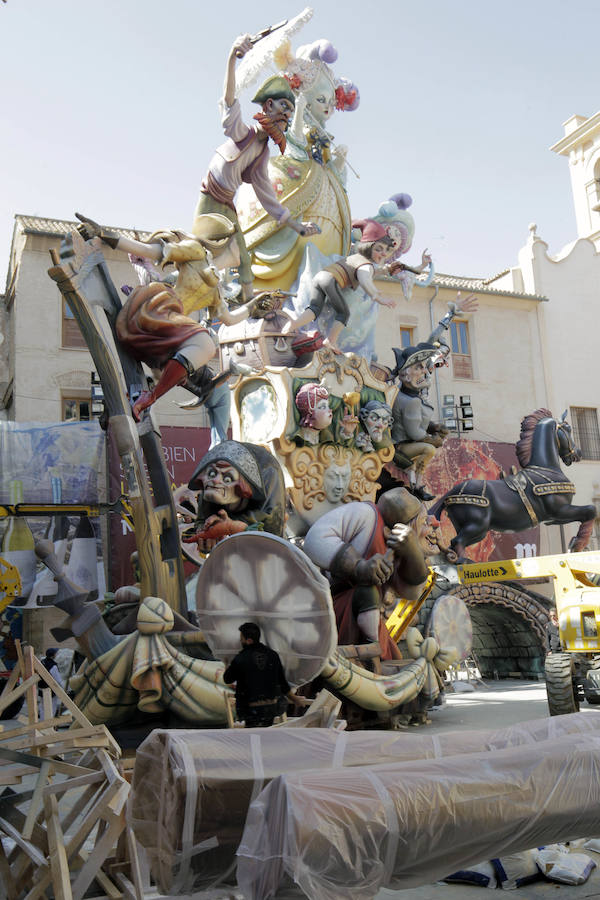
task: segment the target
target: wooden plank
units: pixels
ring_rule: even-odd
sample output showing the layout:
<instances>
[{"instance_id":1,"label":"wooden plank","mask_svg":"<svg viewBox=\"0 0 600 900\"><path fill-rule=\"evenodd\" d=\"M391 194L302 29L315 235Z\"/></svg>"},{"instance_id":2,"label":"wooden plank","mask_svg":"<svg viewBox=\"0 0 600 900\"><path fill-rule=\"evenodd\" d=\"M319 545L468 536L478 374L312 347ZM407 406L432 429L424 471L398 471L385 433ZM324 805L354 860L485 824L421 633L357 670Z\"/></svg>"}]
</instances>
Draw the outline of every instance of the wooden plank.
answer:
<instances>
[{"instance_id":1,"label":"wooden plank","mask_svg":"<svg viewBox=\"0 0 600 900\"><path fill-rule=\"evenodd\" d=\"M22 752L0 747L0 757L17 763L21 763L39 769L45 760L43 758ZM94 771L77 765L66 763L60 760L51 759L50 761L53 769L63 774L77 776Z\"/></svg>"},{"instance_id":2,"label":"wooden plank","mask_svg":"<svg viewBox=\"0 0 600 900\"><path fill-rule=\"evenodd\" d=\"M103 889L108 900L121 900L123 893L114 883L101 867L96 873L95 878L99 885ZM84 861L88 858L84 851L80 851L79 857Z\"/></svg>"},{"instance_id":3,"label":"wooden plank","mask_svg":"<svg viewBox=\"0 0 600 900\"><path fill-rule=\"evenodd\" d=\"M67 847L68 858L80 850L88 836L99 821L107 817L107 808L110 801L119 790L119 785L111 785L106 790L102 791L94 805L87 813L84 820L70 838ZM69 827L65 820L64 825L65 830ZM112 815L109 811L108 815Z\"/></svg>"},{"instance_id":4,"label":"wooden plank","mask_svg":"<svg viewBox=\"0 0 600 900\"><path fill-rule=\"evenodd\" d=\"M138 852L137 841L134 833L131 827L127 825L126 830L127 847L129 852L130 866L136 900L143 900L146 886Z\"/></svg>"},{"instance_id":5,"label":"wooden plank","mask_svg":"<svg viewBox=\"0 0 600 900\"><path fill-rule=\"evenodd\" d=\"M134 885L123 872L119 872L115 875L122 888L124 900L140 900L140 897ZM141 897L144 900L144 893Z\"/></svg>"},{"instance_id":6,"label":"wooden plank","mask_svg":"<svg viewBox=\"0 0 600 900\"><path fill-rule=\"evenodd\" d=\"M54 795L44 797L44 807L48 836L50 869L52 876L52 883L55 900L73 900L67 856L63 832L58 813L58 802Z\"/></svg>"},{"instance_id":7,"label":"wooden plank","mask_svg":"<svg viewBox=\"0 0 600 900\"><path fill-rule=\"evenodd\" d=\"M29 644L21 647L23 658L23 674L27 684L35 673L34 667L35 657L33 649ZM26 697L28 721L35 724L38 720L37 688L33 685L27 689Z\"/></svg>"},{"instance_id":8,"label":"wooden plank","mask_svg":"<svg viewBox=\"0 0 600 900\"><path fill-rule=\"evenodd\" d=\"M18 766L13 763L0 762L0 785L19 784L25 775L33 775L35 770L32 766L20 765Z\"/></svg>"},{"instance_id":9,"label":"wooden plank","mask_svg":"<svg viewBox=\"0 0 600 900\"><path fill-rule=\"evenodd\" d=\"M37 725L33 726L28 724L15 728L6 729L5 726L0 725L0 743L6 739L11 740L26 734L31 734L32 731L37 729ZM44 727L51 728L59 727L63 725L68 725L73 721L72 716L68 714L64 714L44 722Z\"/></svg>"},{"instance_id":10,"label":"wooden plank","mask_svg":"<svg viewBox=\"0 0 600 900\"><path fill-rule=\"evenodd\" d=\"M18 895L14 878L1 841L0 842L0 880L4 888L6 900L17 900Z\"/></svg>"},{"instance_id":11,"label":"wooden plank","mask_svg":"<svg viewBox=\"0 0 600 900\"><path fill-rule=\"evenodd\" d=\"M12 691L17 684L19 677L21 677L21 668L18 662L17 664L12 670L6 682L0 695L0 700L4 694L8 694ZM5 726L0 726L1 730Z\"/></svg>"},{"instance_id":12,"label":"wooden plank","mask_svg":"<svg viewBox=\"0 0 600 900\"><path fill-rule=\"evenodd\" d=\"M52 694L49 688L43 688L42 691L42 707L43 715L44 727L48 727L46 723L49 720L53 718L52 707Z\"/></svg>"},{"instance_id":13,"label":"wooden plank","mask_svg":"<svg viewBox=\"0 0 600 900\"><path fill-rule=\"evenodd\" d=\"M2 813L2 818L6 821L21 835L25 821L25 815L16 805L12 807L4 807ZM8 854L9 863L14 866L13 872L16 881L20 876L20 872L27 869L31 864L18 847L14 847L12 851ZM36 822L33 830L31 842L41 853L45 859L48 850L47 835L46 829ZM23 794L31 796L34 792L30 791Z\"/></svg>"},{"instance_id":14,"label":"wooden plank","mask_svg":"<svg viewBox=\"0 0 600 900\"><path fill-rule=\"evenodd\" d=\"M48 753L58 754L73 750L90 748L95 749L109 749L114 752L115 748L114 738L105 731L104 726L93 726L89 729L76 729L65 731L51 731L47 733L37 729L35 736L24 735L14 740L6 740L0 745L15 750L29 750L33 748L47 748Z\"/></svg>"},{"instance_id":15,"label":"wooden plank","mask_svg":"<svg viewBox=\"0 0 600 900\"><path fill-rule=\"evenodd\" d=\"M32 774L31 768L28 768L28 771L23 773L17 774L0 774L0 786L6 786L17 785L21 784L23 779L24 775ZM8 770L9 773L13 770Z\"/></svg>"},{"instance_id":16,"label":"wooden plank","mask_svg":"<svg viewBox=\"0 0 600 900\"><path fill-rule=\"evenodd\" d=\"M103 785L91 785L77 800L73 805L63 820L63 828L66 833L88 805L95 803L102 793Z\"/></svg>"},{"instance_id":17,"label":"wooden plank","mask_svg":"<svg viewBox=\"0 0 600 900\"><path fill-rule=\"evenodd\" d=\"M36 873L35 883L26 895L24 900L40 900L40 898L44 897L47 889L50 885L52 880L50 871L48 870L41 874L40 872Z\"/></svg>"},{"instance_id":18,"label":"wooden plank","mask_svg":"<svg viewBox=\"0 0 600 900\"><path fill-rule=\"evenodd\" d=\"M93 773L70 778L66 781L50 784L43 788L44 795L51 794L61 794L85 786L96 784L104 780L103 772L91 772Z\"/></svg>"},{"instance_id":19,"label":"wooden plank","mask_svg":"<svg viewBox=\"0 0 600 900\"><path fill-rule=\"evenodd\" d=\"M78 708L67 694L39 661L34 657L33 662L34 670L47 685L51 688L53 692L62 702L83 729L93 727L92 724ZM118 755L120 755L120 749L113 738L114 747L118 749ZM104 726L95 726L98 727L106 727Z\"/></svg>"},{"instance_id":20,"label":"wooden plank","mask_svg":"<svg viewBox=\"0 0 600 900\"><path fill-rule=\"evenodd\" d=\"M32 834L34 825L43 805L43 797L42 792L48 777L50 766L50 761L44 761L41 766L39 772L31 801L28 809L25 823L23 829L23 837L30 841Z\"/></svg>"},{"instance_id":21,"label":"wooden plank","mask_svg":"<svg viewBox=\"0 0 600 900\"><path fill-rule=\"evenodd\" d=\"M0 698L0 713L4 711L8 706L25 693L33 686L34 694L35 694L37 690L36 686L39 680L39 678L35 675L33 675L22 682L22 684L15 688L10 695L5 695L4 691ZM29 720L29 726L33 727L37 726L37 702L36 705L36 720ZM7 735L11 732L7 730Z\"/></svg>"},{"instance_id":22,"label":"wooden plank","mask_svg":"<svg viewBox=\"0 0 600 900\"><path fill-rule=\"evenodd\" d=\"M108 823L101 837L97 842L87 861L78 874L73 884L73 900L81 900L92 882L96 873L107 858L109 852L115 845L119 835L125 826L124 817L119 815L113 817ZM127 799L129 788L127 784L123 784L119 789L119 793L106 805L116 807L123 807Z\"/></svg>"},{"instance_id":23,"label":"wooden plank","mask_svg":"<svg viewBox=\"0 0 600 900\"><path fill-rule=\"evenodd\" d=\"M44 866L46 861L44 856L36 846L30 841L23 838L19 832L11 825L9 821L0 816L0 828L5 832L8 837L12 838L21 850L38 866Z\"/></svg>"},{"instance_id":24,"label":"wooden plank","mask_svg":"<svg viewBox=\"0 0 600 900\"><path fill-rule=\"evenodd\" d=\"M104 773L106 779L109 784L111 784L116 781L122 784L125 780L112 760L105 751L99 750L96 755L96 758L100 765Z\"/></svg>"}]
</instances>

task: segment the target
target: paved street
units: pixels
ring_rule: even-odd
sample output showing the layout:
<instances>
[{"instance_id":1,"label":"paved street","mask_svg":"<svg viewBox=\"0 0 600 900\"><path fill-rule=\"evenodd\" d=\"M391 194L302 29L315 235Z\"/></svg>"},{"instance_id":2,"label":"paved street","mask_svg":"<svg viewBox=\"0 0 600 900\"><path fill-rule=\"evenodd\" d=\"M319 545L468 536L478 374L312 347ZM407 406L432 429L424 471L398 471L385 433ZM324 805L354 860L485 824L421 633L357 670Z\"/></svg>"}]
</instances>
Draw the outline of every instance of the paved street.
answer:
<instances>
[{"instance_id":1,"label":"paved street","mask_svg":"<svg viewBox=\"0 0 600 900\"><path fill-rule=\"evenodd\" d=\"M424 734L436 734L462 729L473 730L499 728L546 716L548 712L544 683L506 680L488 682L485 687L470 693L449 694L445 705L431 713L432 724L424 727L411 727L406 729L407 733ZM600 868L595 868L585 885L573 886L560 885L549 881L542 881L517 889L513 895L517 900L549 900L553 897L563 900L587 900L600 898ZM463 885L448 885L441 883L403 891L381 890L377 895L377 900L468 900L489 897L489 889ZM583 702L580 711L598 715L600 711ZM600 866L600 854L574 848L580 852L587 853Z\"/></svg>"}]
</instances>

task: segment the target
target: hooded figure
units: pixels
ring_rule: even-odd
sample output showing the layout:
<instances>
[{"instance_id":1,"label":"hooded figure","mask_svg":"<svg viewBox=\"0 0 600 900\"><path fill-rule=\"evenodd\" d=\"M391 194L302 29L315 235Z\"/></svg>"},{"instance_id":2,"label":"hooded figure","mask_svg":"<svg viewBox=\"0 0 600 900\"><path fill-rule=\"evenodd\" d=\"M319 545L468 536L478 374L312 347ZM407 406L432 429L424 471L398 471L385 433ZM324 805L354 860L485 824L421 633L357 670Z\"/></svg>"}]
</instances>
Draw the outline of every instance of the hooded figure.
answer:
<instances>
[{"instance_id":1,"label":"hooded figure","mask_svg":"<svg viewBox=\"0 0 600 900\"><path fill-rule=\"evenodd\" d=\"M203 457L188 484L189 490L202 492L198 508L198 524L205 529L200 532L200 540L217 540L228 535L249 528L264 530L279 536L283 534L285 515L285 490L282 470L275 457L261 446L234 441L224 441L213 448ZM216 528L216 534L205 533Z\"/></svg>"}]
</instances>

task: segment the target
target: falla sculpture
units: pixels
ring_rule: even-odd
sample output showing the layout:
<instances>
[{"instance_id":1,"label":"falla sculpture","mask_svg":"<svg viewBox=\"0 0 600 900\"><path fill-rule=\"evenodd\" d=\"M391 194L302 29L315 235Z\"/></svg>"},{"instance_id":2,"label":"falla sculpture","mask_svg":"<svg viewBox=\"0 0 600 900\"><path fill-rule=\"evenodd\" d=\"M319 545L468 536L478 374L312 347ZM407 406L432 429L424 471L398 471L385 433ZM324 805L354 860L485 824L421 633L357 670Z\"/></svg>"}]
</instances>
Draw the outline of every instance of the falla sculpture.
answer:
<instances>
[{"instance_id":1,"label":"falla sculpture","mask_svg":"<svg viewBox=\"0 0 600 900\"><path fill-rule=\"evenodd\" d=\"M426 395L434 369L450 353L443 337L454 315L475 312L475 298L457 299L425 342L394 350L394 365L375 365L368 348L378 307L394 305L381 290L378 275L399 279L407 299L415 283L433 278L433 262L426 250L414 267L403 262L415 233L408 195L394 194L370 218L352 219L345 187L347 152L335 144L326 126L335 109L357 110L359 88L332 72L338 53L327 40L291 49L291 40L310 16L309 11L286 23L235 39L228 54L221 110L225 139L208 163L190 230L159 230L143 242L117 233L84 216L51 274L73 309L104 382L109 427L115 430L128 487L144 501L134 506L141 545L139 607L125 634L112 631L76 584L56 601L67 617L61 634L75 635L86 658L75 693L90 720L117 723L136 715L171 711L187 723L216 725L227 722L222 658L240 622L257 617L294 674L294 686L319 681L343 699L353 728L375 721L390 725L407 704L418 703L422 713L442 689L440 675L458 656L440 632L427 635L427 604L445 602L456 622L468 622L468 612L448 603L436 582L436 567L455 557L490 523L490 508L464 499L484 495L475 483L456 487L431 512L423 474L446 436ZM177 384L200 396L210 362L217 363L227 403L219 433L188 483L172 491L165 480L151 491L144 478L144 462L151 477L163 466L153 404ZM108 275L102 251L107 247L148 262L143 281L122 303ZM187 613L180 552L197 565L195 596L199 626ZM438 515L444 507L459 529L451 551L440 546ZM118 360L93 323L92 306L108 311ZM563 486L559 497L546 489L549 518L565 516L568 493ZM243 94L257 80L250 99L261 111L247 124ZM574 457L564 425L550 418L548 426ZM518 477L497 490L509 491L521 513ZM145 384L143 365L153 370L155 385ZM42 557L56 568L50 548L43 547ZM354 324L360 308L368 311L360 328ZM160 499L160 513L152 508L152 494ZM178 561L173 555L173 529L176 534ZM459 651L468 653L468 636Z\"/></svg>"}]
</instances>

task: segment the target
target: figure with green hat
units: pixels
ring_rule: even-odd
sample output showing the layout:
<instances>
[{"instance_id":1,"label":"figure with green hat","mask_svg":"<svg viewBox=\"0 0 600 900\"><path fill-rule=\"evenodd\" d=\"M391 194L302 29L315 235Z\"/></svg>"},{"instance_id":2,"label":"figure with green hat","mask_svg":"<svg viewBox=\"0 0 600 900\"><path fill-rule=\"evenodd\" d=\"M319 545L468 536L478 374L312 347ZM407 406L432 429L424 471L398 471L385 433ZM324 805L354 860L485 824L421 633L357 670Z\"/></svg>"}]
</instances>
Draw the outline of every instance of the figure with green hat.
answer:
<instances>
[{"instance_id":1,"label":"figure with green hat","mask_svg":"<svg viewBox=\"0 0 600 900\"><path fill-rule=\"evenodd\" d=\"M313 222L300 222L293 219L288 209L280 204L268 176L269 138L275 143L283 154L286 147L286 133L294 114L295 96L286 78L278 74L266 79L251 101L261 105L261 111L254 116L254 123L251 127L244 123L239 102L235 95L235 73L236 59L241 59L252 48L254 41L250 35L243 35L235 40L228 57L221 108L223 129L227 139L215 152L202 182L200 195L195 214L196 219L205 213L217 213L227 217L236 227L236 238L240 252L239 273L245 300L251 298L253 278L250 260L239 225L234 200L235 193L244 181L251 184L258 200L268 214L303 236L319 233L319 228Z\"/></svg>"}]
</instances>

